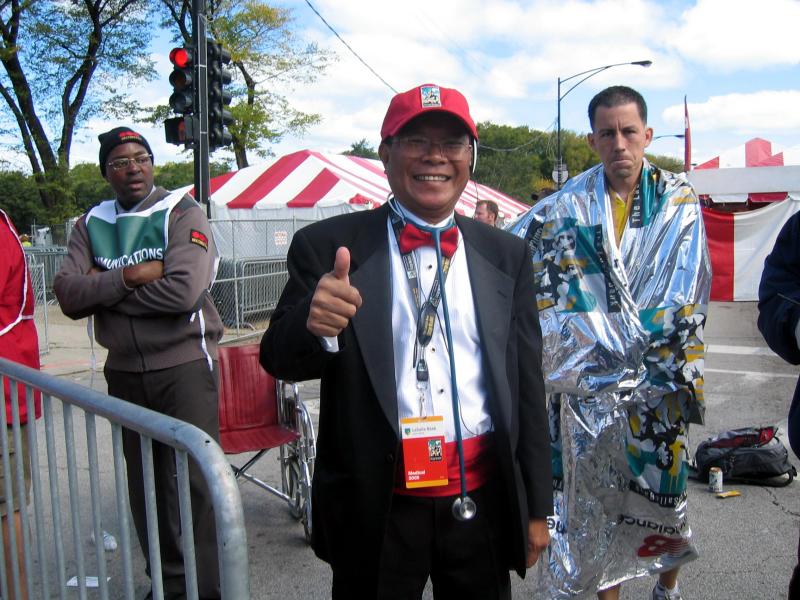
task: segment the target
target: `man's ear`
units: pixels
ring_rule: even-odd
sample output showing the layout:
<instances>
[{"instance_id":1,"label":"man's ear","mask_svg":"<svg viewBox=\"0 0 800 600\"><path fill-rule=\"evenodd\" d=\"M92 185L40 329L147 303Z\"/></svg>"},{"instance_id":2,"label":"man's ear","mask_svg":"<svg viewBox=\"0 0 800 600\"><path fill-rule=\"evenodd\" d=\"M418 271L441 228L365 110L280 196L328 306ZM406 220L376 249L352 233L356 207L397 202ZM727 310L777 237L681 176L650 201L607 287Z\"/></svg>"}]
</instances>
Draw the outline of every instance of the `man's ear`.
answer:
<instances>
[{"instance_id":1,"label":"man's ear","mask_svg":"<svg viewBox=\"0 0 800 600\"><path fill-rule=\"evenodd\" d=\"M647 127L645 131L645 147L649 146L653 138L653 130L651 127Z\"/></svg>"},{"instance_id":2,"label":"man's ear","mask_svg":"<svg viewBox=\"0 0 800 600\"><path fill-rule=\"evenodd\" d=\"M592 150L596 151L594 140L594 134L590 132L590 133L587 134L587 141Z\"/></svg>"},{"instance_id":3,"label":"man's ear","mask_svg":"<svg viewBox=\"0 0 800 600\"><path fill-rule=\"evenodd\" d=\"M384 166L384 169L388 168L390 151L390 145L382 141L379 146L378 151L378 155Z\"/></svg>"}]
</instances>

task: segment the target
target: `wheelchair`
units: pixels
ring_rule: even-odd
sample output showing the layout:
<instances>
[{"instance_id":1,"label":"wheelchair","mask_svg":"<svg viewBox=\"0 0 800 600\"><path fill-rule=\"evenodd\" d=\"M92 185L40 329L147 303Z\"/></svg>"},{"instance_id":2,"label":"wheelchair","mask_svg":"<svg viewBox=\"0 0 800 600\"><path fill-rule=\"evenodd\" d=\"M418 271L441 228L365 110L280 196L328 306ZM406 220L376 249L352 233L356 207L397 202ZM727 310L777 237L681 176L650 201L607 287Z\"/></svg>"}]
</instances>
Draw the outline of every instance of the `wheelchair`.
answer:
<instances>
[{"instance_id":1,"label":"wheelchair","mask_svg":"<svg viewBox=\"0 0 800 600\"><path fill-rule=\"evenodd\" d=\"M256 453L241 466L231 465L236 478L245 479L287 502L290 514L303 525L306 540L310 541L312 532L311 487L316 446L314 429L308 410L300 396L298 386L294 383L275 379L259 365L259 344L249 344L238 346L219 346L219 401L220 444L226 455ZM273 448L278 448L281 480L281 490L255 476L251 469Z\"/></svg>"}]
</instances>

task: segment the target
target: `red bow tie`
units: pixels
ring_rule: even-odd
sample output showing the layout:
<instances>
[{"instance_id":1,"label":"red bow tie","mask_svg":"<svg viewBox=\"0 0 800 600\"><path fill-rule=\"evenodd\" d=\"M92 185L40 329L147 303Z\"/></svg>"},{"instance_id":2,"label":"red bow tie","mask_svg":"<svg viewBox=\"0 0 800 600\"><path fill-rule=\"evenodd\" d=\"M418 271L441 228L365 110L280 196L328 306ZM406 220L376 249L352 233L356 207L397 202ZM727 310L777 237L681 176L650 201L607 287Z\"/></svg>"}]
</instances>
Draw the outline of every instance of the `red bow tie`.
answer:
<instances>
[{"instance_id":1,"label":"red bow tie","mask_svg":"<svg viewBox=\"0 0 800 600\"><path fill-rule=\"evenodd\" d=\"M405 254L414 250L422 246L430 246L435 247L433 236L430 232L421 230L411 222L407 222L400 234L398 242L401 253ZM452 257L456 250L458 245L458 228L454 225L440 233L440 243L442 254L447 257Z\"/></svg>"}]
</instances>

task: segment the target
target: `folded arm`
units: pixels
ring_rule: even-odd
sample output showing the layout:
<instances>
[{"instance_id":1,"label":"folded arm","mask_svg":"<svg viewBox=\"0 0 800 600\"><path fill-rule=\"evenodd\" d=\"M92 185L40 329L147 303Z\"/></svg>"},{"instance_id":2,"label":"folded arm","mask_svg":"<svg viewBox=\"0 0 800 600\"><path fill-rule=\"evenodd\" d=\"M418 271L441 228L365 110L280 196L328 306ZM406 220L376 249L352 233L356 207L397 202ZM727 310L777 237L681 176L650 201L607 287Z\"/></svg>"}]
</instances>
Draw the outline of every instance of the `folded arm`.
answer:
<instances>
[{"instance_id":1,"label":"folded arm","mask_svg":"<svg viewBox=\"0 0 800 600\"><path fill-rule=\"evenodd\" d=\"M64 314L73 319L80 319L93 314L99 310L107 309L117 304L133 292L133 288L126 286L123 275L123 269L101 270L95 266L84 218L81 218L76 224L70 237L68 252L54 280L54 291Z\"/></svg>"},{"instance_id":2,"label":"folded arm","mask_svg":"<svg viewBox=\"0 0 800 600\"><path fill-rule=\"evenodd\" d=\"M124 269L127 282L139 284L135 290L114 306L113 310L135 317L143 317L192 312L199 306L212 280L216 259L216 251L208 222L201 207L194 205L184 210L178 205L170 216L169 239L163 262L153 261L136 265L136 270ZM161 276L157 275L161 264Z\"/></svg>"}]
</instances>

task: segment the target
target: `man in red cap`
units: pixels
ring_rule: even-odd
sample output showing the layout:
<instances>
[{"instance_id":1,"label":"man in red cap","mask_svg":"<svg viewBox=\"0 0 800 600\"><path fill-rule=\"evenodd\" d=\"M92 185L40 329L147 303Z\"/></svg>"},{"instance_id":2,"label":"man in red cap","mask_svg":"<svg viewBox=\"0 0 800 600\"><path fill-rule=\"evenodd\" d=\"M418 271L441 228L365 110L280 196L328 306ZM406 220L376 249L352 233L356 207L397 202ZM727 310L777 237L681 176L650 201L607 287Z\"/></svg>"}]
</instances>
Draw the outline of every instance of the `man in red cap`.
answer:
<instances>
[{"instance_id":1,"label":"man in red cap","mask_svg":"<svg viewBox=\"0 0 800 600\"><path fill-rule=\"evenodd\" d=\"M261 344L261 363L276 377L295 380L321 379L319 430L313 487L313 547L318 556L332 565L332 598L420 598L429 577L436 597L510 598L509 568L523 576L549 541L545 519L552 511L550 455L540 360L541 339L536 306L528 300L535 287L527 247L506 233L454 213L473 166L478 134L464 95L453 89L427 84L394 96L383 122L379 151L393 195L377 210L339 216L307 226L295 235L288 255L289 279Z\"/></svg>"}]
</instances>

